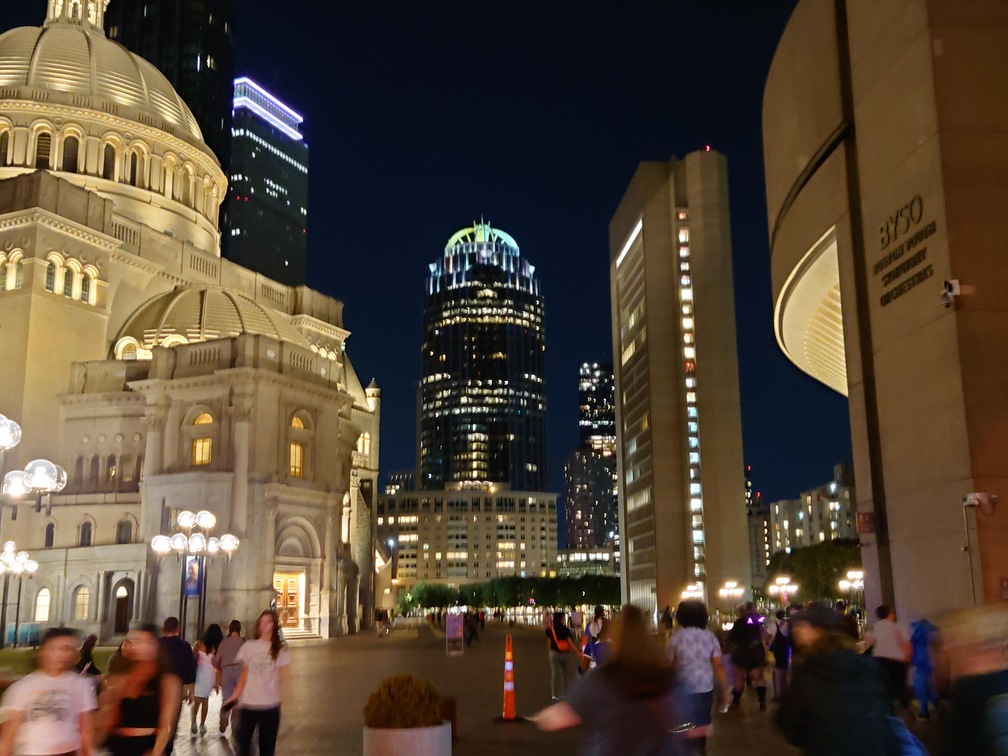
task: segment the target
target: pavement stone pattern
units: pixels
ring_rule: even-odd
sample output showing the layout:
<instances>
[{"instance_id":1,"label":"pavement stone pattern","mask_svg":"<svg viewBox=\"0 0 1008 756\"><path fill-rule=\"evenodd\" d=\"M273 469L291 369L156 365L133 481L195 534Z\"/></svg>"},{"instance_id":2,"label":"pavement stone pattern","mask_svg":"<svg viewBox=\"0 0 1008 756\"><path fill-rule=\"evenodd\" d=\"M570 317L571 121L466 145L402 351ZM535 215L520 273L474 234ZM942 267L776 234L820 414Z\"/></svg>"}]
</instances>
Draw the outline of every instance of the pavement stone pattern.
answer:
<instances>
[{"instance_id":1,"label":"pavement stone pattern","mask_svg":"<svg viewBox=\"0 0 1008 756\"><path fill-rule=\"evenodd\" d=\"M519 716L531 714L550 702L549 677L545 636L532 628L509 628L491 622L479 641L456 657L445 654L444 634L423 625L399 630L380 638L370 633L326 641L300 641L292 643L291 677L283 707L277 753L281 756L361 755L363 708L371 691L387 676L409 672L430 679L443 695L457 700L457 736L453 756L576 755L581 736L577 730L555 733L541 733L530 723L503 724L494 721L502 712L504 642L507 632L513 633L517 708ZM741 709L717 716L708 750L709 756L788 756L801 753L786 743L773 726L773 703L766 712L759 712L754 691L746 691ZM190 737L188 706L183 709L175 750L178 756L233 756L229 741L218 734L219 695L211 696L206 736ZM934 738L923 725L913 724L911 729L927 743ZM576 676L572 657L569 671L572 682Z\"/></svg>"}]
</instances>

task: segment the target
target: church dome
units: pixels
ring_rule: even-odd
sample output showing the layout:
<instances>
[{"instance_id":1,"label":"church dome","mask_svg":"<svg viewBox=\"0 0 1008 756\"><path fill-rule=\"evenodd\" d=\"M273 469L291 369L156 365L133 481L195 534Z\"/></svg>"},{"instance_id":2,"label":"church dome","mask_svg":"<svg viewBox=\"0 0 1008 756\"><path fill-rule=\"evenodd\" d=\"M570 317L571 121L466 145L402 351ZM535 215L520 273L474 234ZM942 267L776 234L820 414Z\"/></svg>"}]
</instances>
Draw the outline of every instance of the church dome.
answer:
<instances>
[{"instance_id":1,"label":"church dome","mask_svg":"<svg viewBox=\"0 0 1008 756\"><path fill-rule=\"evenodd\" d=\"M29 99L68 104L93 110L105 110L166 131L209 152L193 114L163 74L150 63L107 37L101 26L66 16L60 3L59 13L51 4L49 18L43 27L19 27L0 35L0 90L25 89L30 93ZM15 92L7 91L6 96L13 96Z\"/></svg>"},{"instance_id":2,"label":"church dome","mask_svg":"<svg viewBox=\"0 0 1008 756\"><path fill-rule=\"evenodd\" d=\"M235 337L242 334L257 334L309 348L309 344L304 335L293 326L285 315L265 308L240 292L219 288L183 287L156 297L140 307L128 321L120 333L115 345L115 356L119 359L149 359L151 350L156 346L168 347Z\"/></svg>"}]
</instances>

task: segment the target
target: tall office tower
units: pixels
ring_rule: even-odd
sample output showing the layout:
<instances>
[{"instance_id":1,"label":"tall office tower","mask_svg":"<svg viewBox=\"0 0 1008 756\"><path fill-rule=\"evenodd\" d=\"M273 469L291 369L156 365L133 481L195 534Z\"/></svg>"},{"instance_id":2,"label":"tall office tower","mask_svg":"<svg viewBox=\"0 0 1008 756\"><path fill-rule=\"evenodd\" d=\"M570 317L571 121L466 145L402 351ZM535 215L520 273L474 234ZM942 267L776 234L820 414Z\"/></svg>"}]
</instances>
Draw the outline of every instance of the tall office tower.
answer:
<instances>
[{"instance_id":1,"label":"tall office tower","mask_svg":"<svg viewBox=\"0 0 1008 756\"><path fill-rule=\"evenodd\" d=\"M590 448L607 456L615 455L616 437L614 377L612 363L583 363L580 368L579 399L579 431L581 448Z\"/></svg>"},{"instance_id":2,"label":"tall office tower","mask_svg":"<svg viewBox=\"0 0 1008 756\"><path fill-rule=\"evenodd\" d=\"M543 303L533 265L520 256L518 245L510 235L481 221L452 235L441 258L430 264L424 308L424 333L420 398L419 468L421 489L508 487L518 491L544 491L546 481L545 400Z\"/></svg>"},{"instance_id":3,"label":"tall office tower","mask_svg":"<svg viewBox=\"0 0 1008 756\"><path fill-rule=\"evenodd\" d=\"M624 598L649 611L677 603L687 588L709 598L727 579L750 586L746 520L740 501L744 485L726 162L721 153L693 152L681 160L641 163L610 224L611 296L616 386L617 445Z\"/></svg>"},{"instance_id":4,"label":"tall office tower","mask_svg":"<svg viewBox=\"0 0 1008 756\"><path fill-rule=\"evenodd\" d=\"M772 552L770 531L770 510L769 505L758 490L754 490L751 477L752 467L746 464L745 471L745 505L749 536L749 549L752 581L753 587L761 586L766 582L770 556Z\"/></svg>"},{"instance_id":5,"label":"tall office tower","mask_svg":"<svg viewBox=\"0 0 1008 756\"><path fill-rule=\"evenodd\" d=\"M149 61L165 75L191 110L206 141L228 176L231 138L232 86L234 75L234 53L231 35L234 12L234 0L188 0L184 3L173 0L111 0L106 11L104 23L108 36Z\"/></svg>"},{"instance_id":6,"label":"tall office tower","mask_svg":"<svg viewBox=\"0 0 1008 756\"><path fill-rule=\"evenodd\" d=\"M305 280L307 206L308 202L308 148L298 128L303 121L301 116L246 76L234 81L233 134L227 240L222 254L230 260L291 286L303 285Z\"/></svg>"}]
</instances>

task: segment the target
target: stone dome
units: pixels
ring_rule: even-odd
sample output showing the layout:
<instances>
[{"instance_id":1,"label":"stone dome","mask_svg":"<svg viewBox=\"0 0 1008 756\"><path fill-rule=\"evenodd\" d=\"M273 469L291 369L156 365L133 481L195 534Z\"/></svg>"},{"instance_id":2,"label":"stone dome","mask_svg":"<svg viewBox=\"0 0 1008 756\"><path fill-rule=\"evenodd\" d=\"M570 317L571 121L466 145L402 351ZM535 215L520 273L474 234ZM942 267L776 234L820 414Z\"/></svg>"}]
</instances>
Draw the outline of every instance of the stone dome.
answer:
<instances>
[{"instance_id":1,"label":"stone dome","mask_svg":"<svg viewBox=\"0 0 1008 756\"><path fill-rule=\"evenodd\" d=\"M112 104L114 113L166 131L209 152L193 114L163 74L147 61L106 37L103 30L85 23L72 23L61 19L48 21L44 27L18 27L0 35L0 92L8 97L17 96L13 89L27 89L26 99L60 102L100 111Z\"/></svg>"},{"instance_id":2,"label":"stone dome","mask_svg":"<svg viewBox=\"0 0 1008 756\"><path fill-rule=\"evenodd\" d=\"M122 359L149 357L150 350L157 346L170 346L230 338L243 334L257 334L309 348L309 344L304 335L293 326L284 314L267 309L240 292L221 288L182 287L156 297L139 308L129 319L119 334L115 346L115 357Z\"/></svg>"}]
</instances>

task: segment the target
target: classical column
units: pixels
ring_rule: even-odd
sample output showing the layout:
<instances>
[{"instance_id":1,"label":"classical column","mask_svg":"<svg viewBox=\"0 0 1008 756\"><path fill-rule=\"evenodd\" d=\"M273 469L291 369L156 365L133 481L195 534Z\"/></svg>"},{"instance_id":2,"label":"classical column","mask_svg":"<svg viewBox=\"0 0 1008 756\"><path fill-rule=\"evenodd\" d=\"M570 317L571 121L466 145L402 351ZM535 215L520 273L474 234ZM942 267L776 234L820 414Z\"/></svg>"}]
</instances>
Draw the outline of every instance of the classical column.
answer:
<instances>
[{"instance_id":1,"label":"classical column","mask_svg":"<svg viewBox=\"0 0 1008 756\"><path fill-rule=\"evenodd\" d=\"M97 595L96 598L96 612L95 619L99 626L99 635L101 630L104 619L104 606L106 589L105 584L105 573L99 570L96 574Z\"/></svg>"},{"instance_id":2,"label":"classical column","mask_svg":"<svg viewBox=\"0 0 1008 756\"><path fill-rule=\"evenodd\" d=\"M147 428L143 473L145 479L153 475L159 474L163 470L164 450L164 432L167 413L167 408L160 404L150 404L146 406L144 421Z\"/></svg>"},{"instance_id":3,"label":"classical column","mask_svg":"<svg viewBox=\"0 0 1008 756\"><path fill-rule=\"evenodd\" d=\"M251 399L233 403L231 408L233 420L233 442L234 454L231 511L229 527L231 532L244 537L247 533L248 507L248 486L250 423L252 404Z\"/></svg>"},{"instance_id":4,"label":"classical column","mask_svg":"<svg viewBox=\"0 0 1008 756\"><path fill-rule=\"evenodd\" d=\"M132 622L137 622L141 620L141 612L146 591L145 589L146 569L139 569L136 574L134 583L133 598L133 602L131 618Z\"/></svg>"}]
</instances>

